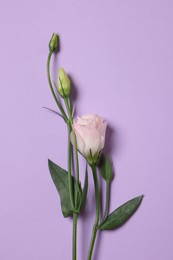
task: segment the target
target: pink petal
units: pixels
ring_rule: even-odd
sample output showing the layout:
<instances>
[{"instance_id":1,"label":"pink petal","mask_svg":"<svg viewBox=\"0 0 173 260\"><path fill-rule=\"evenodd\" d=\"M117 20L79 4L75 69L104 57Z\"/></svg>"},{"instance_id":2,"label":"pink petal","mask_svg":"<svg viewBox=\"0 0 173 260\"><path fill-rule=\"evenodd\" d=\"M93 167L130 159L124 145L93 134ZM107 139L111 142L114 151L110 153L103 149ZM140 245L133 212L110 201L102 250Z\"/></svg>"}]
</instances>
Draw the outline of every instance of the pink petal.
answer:
<instances>
[{"instance_id":1,"label":"pink petal","mask_svg":"<svg viewBox=\"0 0 173 260\"><path fill-rule=\"evenodd\" d=\"M81 136L78 132L74 127L73 125L73 128L76 136L77 144L77 148L82 155L84 155L84 149L85 145L83 140ZM71 131L70 138L73 145L74 147L74 141L73 134Z\"/></svg>"},{"instance_id":2,"label":"pink petal","mask_svg":"<svg viewBox=\"0 0 173 260\"><path fill-rule=\"evenodd\" d=\"M104 121L101 125L100 123L100 127L99 125L98 130L102 137L105 138L106 130L107 126L107 122Z\"/></svg>"},{"instance_id":3,"label":"pink petal","mask_svg":"<svg viewBox=\"0 0 173 260\"><path fill-rule=\"evenodd\" d=\"M91 151L93 156L101 150L101 144L102 146L101 137L98 131L94 129L92 130L91 130L87 132L86 133L84 138L85 142L85 151L84 149L85 156L91 155L90 154L90 149Z\"/></svg>"}]
</instances>

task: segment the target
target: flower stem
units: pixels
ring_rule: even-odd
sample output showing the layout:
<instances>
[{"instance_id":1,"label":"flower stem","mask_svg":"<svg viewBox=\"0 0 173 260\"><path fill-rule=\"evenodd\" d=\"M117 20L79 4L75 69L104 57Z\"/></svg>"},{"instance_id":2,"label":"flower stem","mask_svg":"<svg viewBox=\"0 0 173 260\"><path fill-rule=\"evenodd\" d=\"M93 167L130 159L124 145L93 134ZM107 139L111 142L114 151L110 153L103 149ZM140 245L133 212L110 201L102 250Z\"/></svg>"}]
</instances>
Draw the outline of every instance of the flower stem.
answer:
<instances>
[{"instance_id":1,"label":"flower stem","mask_svg":"<svg viewBox=\"0 0 173 260\"><path fill-rule=\"evenodd\" d=\"M50 73L50 63L51 57L53 52L51 50L48 55L47 62L47 77L51 92L58 107L60 111L65 122L67 123L67 117L59 101L58 100L58 99L54 91L51 80Z\"/></svg>"},{"instance_id":2,"label":"flower stem","mask_svg":"<svg viewBox=\"0 0 173 260\"><path fill-rule=\"evenodd\" d=\"M77 234L77 217L78 217L77 213L73 213L73 238L72 242L73 240L72 247L72 260L76 260L76 248Z\"/></svg>"},{"instance_id":3,"label":"flower stem","mask_svg":"<svg viewBox=\"0 0 173 260\"><path fill-rule=\"evenodd\" d=\"M109 197L110 187L110 183L108 180L106 183L106 201L105 210L101 221L99 225L99 226L103 224L107 216L109 207Z\"/></svg>"},{"instance_id":4,"label":"flower stem","mask_svg":"<svg viewBox=\"0 0 173 260\"><path fill-rule=\"evenodd\" d=\"M68 133L68 179L69 183L70 199L73 210L75 209L73 194L73 187L71 171L71 158L72 156L71 151L71 147L70 134L72 127L72 117L69 106L67 107L69 118L69 120L67 117L54 91L51 80L50 73L50 62L53 51L50 51L47 60L47 75L48 81L50 88L51 92L58 107L64 120L67 125ZM76 260L76 249L77 231L77 213L73 213L73 228L72 251L72 259L75 260ZM79 169L78 165L77 163L77 168L79 172ZM78 164L78 159L76 161Z\"/></svg>"},{"instance_id":5,"label":"flower stem","mask_svg":"<svg viewBox=\"0 0 173 260\"><path fill-rule=\"evenodd\" d=\"M66 97L65 99L64 99L67 110L67 111L71 125L72 132L74 144L75 155L76 169L76 181L79 182L79 165L78 158L77 143L76 136L72 126L73 122L73 120L72 116L71 111L68 100Z\"/></svg>"},{"instance_id":6,"label":"flower stem","mask_svg":"<svg viewBox=\"0 0 173 260\"><path fill-rule=\"evenodd\" d=\"M91 260L92 255L95 241L96 237L98 224L99 220L99 194L98 181L96 169L96 166L92 166L91 168L92 168L94 182L95 190L95 201L96 213L95 220L92 231L92 235L89 248L87 260Z\"/></svg>"},{"instance_id":7,"label":"flower stem","mask_svg":"<svg viewBox=\"0 0 173 260\"><path fill-rule=\"evenodd\" d=\"M72 158L71 149L71 144L70 137L71 127L70 122L67 123L68 133L68 177L69 187L70 199L73 210L74 210L74 205L73 190L72 176L71 173L71 156Z\"/></svg>"},{"instance_id":8,"label":"flower stem","mask_svg":"<svg viewBox=\"0 0 173 260\"><path fill-rule=\"evenodd\" d=\"M72 132L74 143L75 156L76 170L76 181L78 184L79 180L79 165L78 158L77 145L76 136L74 131L72 127L73 121L72 115L68 100L67 98L64 98L64 100L66 107L69 119L70 129ZM77 213L73 213L73 233L72 252L73 260L76 260L76 250L77 232L77 223L78 215ZM77 208L77 192L75 189L75 199L74 208ZM69 141L70 143L70 132L68 136Z\"/></svg>"}]
</instances>

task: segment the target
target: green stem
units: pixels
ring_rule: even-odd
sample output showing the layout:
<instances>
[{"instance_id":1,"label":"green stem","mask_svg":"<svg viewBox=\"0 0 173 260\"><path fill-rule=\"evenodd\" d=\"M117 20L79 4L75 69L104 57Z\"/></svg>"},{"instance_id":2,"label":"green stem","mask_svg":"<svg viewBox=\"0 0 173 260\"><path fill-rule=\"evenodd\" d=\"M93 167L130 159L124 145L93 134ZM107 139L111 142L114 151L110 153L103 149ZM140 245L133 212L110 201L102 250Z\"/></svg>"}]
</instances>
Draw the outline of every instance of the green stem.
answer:
<instances>
[{"instance_id":1,"label":"green stem","mask_svg":"<svg viewBox=\"0 0 173 260\"><path fill-rule=\"evenodd\" d=\"M73 121L73 120L72 116L71 111L68 100L67 98L64 98L64 100L66 107L69 119L70 129L71 130L72 130L73 137L75 150L75 154L76 168L76 178L77 184L79 181L79 165L78 158L77 145L76 136L72 127ZM73 240L72 252L73 260L76 260L77 255L76 252L77 230L77 221L78 217L77 213L73 213ZM77 193L75 189L75 209L77 206ZM69 133L68 138L70 143L70 132L67 133ZM74 203L73 204L74 206Z\"/></svg>"},{"instance_id":2,"label":"green stem","mask_svg":"<svg viewBox=\"0 0 173 260\"><path fill-rule=\"evenodd\" d=\"M99 226L103 224L107 216L109 207L109 197L110 187L110 183L108 180L106 183L106 201L105 210L101 221L99 225Z\"/></svg>"},{"instance_id":3,"label":"green stem","mask_svg":"<svg viewBox=\"0 0 173 260\"><path fill-rule=\"evenodd\" d=\"M65 103L67 110L67 111L71 125L72 132L74 145L75 155L76 171L76 181L79 182L79 165L78 156L77 145L77 141L75 133L72 126L73 122L73 120L72 116L71 111L68 100L67 98L64 98Z\"/></svg>"},{"instance_id":4,"label":"green stem","mask_svg":"<svg viewBox=\"0 0 173 260\"><path fill-rule=\"evenodd\" d=\"M69 105L68 98L64 98L64 100L66 107L69 118L71 125L73 122L73 120L70 107Z\"/></svg>"},{"instance_id":5,"label":"green stem","mask_svg":"<svg viewBox=\"0 0 173 260\"><path fill-rule=\"evenodd\" d=\"M68 174L69 186L70 196L71 204L74 212L74 206L73 189L72 179L71 170L71 156L72 158L71 149L71 143L70 139L71 127L70 121L69 120L67 125L68 127ZM72 260L76 260L76 248L77 232L77 213L73 213L73 226L72 243Z\"/></svg>"},{"instance_id":6,"label":"green stem","mask_svg":"<svg viewBox=\"0 0 173 260\"><path fill-rule=\"evenodd\" d=\"M74 206L73 193L73 185L72 181L71 168L71 155L72 157L71 150L71 142L70 140L71 126L69 122L67 123L68 133L68 179L69 185L70 199L73 210L74 210Z\"/></svg>"},{"instance_id":7,"label":"green stem","mask_svg":"<svg viewBox=\"0 0 173 260\"><path fill-rule=\"evenodd\" d=\"M73 213L73 237L72 252L72 259L75 260L76 260L76 248L77 234L77 217L78 217L77 213Z\"/></svg>"},{"instance_id":8,"label":"green stem","mask_svg":"<svg viewBox=\"0 0 173 260\"><path fill-rule=\"evenodd\" d=\"M51 50L48 55L47 62L47 77L51 92L58 107L62 115L65 122L67 122L67 117L59 101L58 100L53 88L50 75L50 63L51 57L53 52Z\"/></svg>"},{"instance_id":9,"label":"green stem","mask_svg":"<svg viewBox=\"0 0 173 260\"><path fill-rule=\"evenodd\" d=\"M69 116L69 121L59 101L58 100L53 88L50 75L50 62L53 51L50 51L47 59L47 75L49 86L55 101L60 111L63 118L67 125L68 131L68 179L69 183L70 199L73 210L74 210L73 185L72 181L71 168L71 149L70 134L72 127L72 117L71 113L68 112ZM77 231L77 213L73 213L73 230L72 249L72 259L75 260L76 260L76 249Z\"/></svg>"},{"instance_id":10,"label":"green stem","mask_svg":"<svg viewBox=\"0 0 173 260\"><path fill-rule=\"evenodd\" d=\"M97 177L96 166L92 166L91 168L92 168L94 182L95 192L95 201L96 213L95 220L92 231L92 235L89 248L87 260L91 260L92 255L95 241L96 237L98 224L99 220L99 194L98 181Z\"/></svg>"}]
</instances>

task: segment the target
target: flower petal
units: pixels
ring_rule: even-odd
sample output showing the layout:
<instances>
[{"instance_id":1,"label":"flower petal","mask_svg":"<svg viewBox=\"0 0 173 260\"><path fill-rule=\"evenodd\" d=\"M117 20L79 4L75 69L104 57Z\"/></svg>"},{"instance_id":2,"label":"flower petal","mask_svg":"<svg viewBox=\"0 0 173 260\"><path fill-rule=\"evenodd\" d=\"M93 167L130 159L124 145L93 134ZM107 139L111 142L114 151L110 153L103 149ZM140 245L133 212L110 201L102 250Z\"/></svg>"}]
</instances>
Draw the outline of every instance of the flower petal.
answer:
<instances>
[{"instance_id":1,"label":"flower petal","mask_svg":"<svg viewBox=\"0 0 173 260\"><path fill-rule=\"evenodd\" d=\"M75 133L77 142L77 148L81 154L84 154L85 143L84 143L83 139L79 133L74 126L73 124L73 129ZM74 147L74 139L73 134L71 131L70 138L73 145Z\"/></svg>"},{"instance_id":2,"label":"flower petal","mask_svg":"<svg viewBox=\"0 0 173 260\"><path fill-rule=\"evenodd\" d=\"M99 125L98 129L97 129L102 137L103 137L103 138L105 142L105 137L107 125L107 123L105 120L103 123Z\"/></svg>"},{"instance_id":3,"label":"flower petal","mask_svg":"<svg viewBox=\"0 0 173 260\"><path fill-rule=\"evenodd\" d=\"M101 146L101 137L98 131L94 129L91 130L86 132L85 137L84 135L85 145L84 153L86 157L90 155L90 149L91 151L93 156L101 150L100 148Z\"/></svg>"}]
</instances>

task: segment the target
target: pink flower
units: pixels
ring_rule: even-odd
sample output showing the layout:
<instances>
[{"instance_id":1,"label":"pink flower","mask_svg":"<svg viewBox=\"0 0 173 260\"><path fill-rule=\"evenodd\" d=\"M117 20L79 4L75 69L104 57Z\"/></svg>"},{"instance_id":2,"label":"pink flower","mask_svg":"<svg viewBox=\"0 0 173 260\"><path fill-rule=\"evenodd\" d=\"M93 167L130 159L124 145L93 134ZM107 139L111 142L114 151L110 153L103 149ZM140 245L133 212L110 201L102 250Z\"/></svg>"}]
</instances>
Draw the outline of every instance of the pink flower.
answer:
<instances>
[{"instance_id":1,"label":"pink flower","mask_svg":"<svg viewBox=\"0 0 173 260\"><path fill-rule=\"evenodd\" d=\"M100 154L104 147L105 141L105 136L107 124L104 120L104 119L95 114L87 114L89 115L84 115L80 117L77 117L77 119L73 124L73 128L76 135L77 143L77 148L82 155L87 159L90 164L95 163L97 162ZM73 138L71 134L71 140L73 144Z\"/></svg>"}]
</instances>

